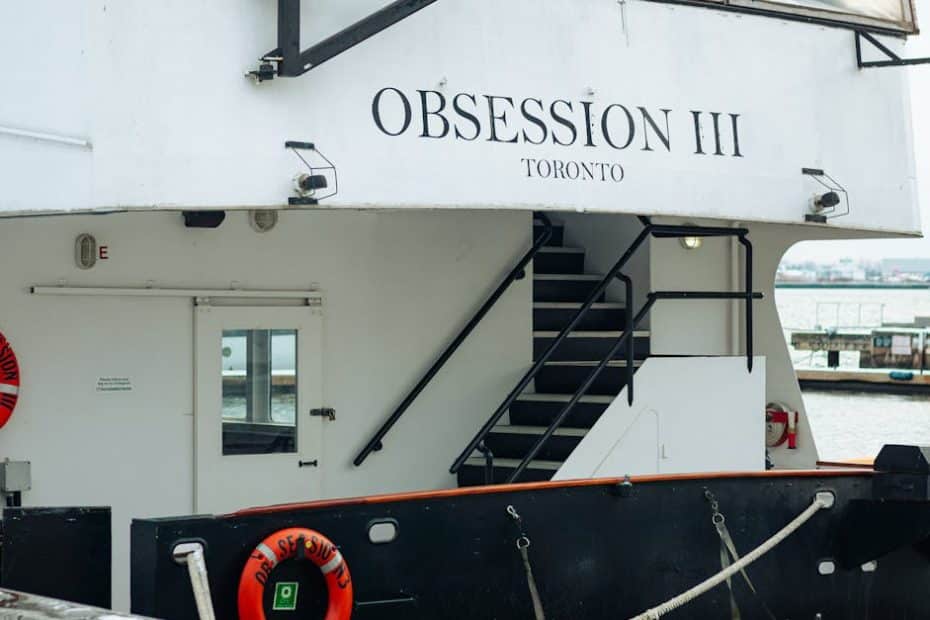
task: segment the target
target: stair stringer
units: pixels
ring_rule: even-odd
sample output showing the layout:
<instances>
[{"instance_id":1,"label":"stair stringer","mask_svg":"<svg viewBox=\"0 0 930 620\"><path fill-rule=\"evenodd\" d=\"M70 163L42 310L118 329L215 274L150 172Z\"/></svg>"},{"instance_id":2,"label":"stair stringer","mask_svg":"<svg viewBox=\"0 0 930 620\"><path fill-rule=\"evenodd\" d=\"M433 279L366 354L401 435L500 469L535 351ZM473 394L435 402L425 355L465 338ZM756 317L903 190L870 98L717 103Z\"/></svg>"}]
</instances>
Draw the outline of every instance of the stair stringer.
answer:
<instances>
[{"instance_id":1,"label":"stair stringer","mask_svg":"<svg viewBox=\"0 0 930 620\"><path fill-rule=\"evenodd\" d=\"M601 416L554 476L554 480L621 476L629 475L730 471L762 471L765 467L765 357L755 357L752 374L747 371L746 357L649 357L635 374L633 406L629 406L625 388Z\"/></svg>"}]
</instances>

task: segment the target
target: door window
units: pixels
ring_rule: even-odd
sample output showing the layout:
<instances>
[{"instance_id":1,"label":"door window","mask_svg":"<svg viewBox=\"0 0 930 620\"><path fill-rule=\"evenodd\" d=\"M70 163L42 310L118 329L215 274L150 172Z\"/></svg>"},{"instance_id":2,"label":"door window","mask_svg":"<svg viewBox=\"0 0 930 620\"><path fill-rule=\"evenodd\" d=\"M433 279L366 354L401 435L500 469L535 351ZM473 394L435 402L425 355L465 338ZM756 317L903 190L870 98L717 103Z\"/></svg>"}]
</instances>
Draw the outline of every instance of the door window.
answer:
<instances>
[{"instance_id":1,"label":"door window","mask_svg":"<svg viewBox=\"0 0 930 620\"><path fill-rule=\"evenodd\" d=\"M290 453L297 453L297 330L230 330L222 331L222 455L236 455Z\"/></svg>"}]
</instances>

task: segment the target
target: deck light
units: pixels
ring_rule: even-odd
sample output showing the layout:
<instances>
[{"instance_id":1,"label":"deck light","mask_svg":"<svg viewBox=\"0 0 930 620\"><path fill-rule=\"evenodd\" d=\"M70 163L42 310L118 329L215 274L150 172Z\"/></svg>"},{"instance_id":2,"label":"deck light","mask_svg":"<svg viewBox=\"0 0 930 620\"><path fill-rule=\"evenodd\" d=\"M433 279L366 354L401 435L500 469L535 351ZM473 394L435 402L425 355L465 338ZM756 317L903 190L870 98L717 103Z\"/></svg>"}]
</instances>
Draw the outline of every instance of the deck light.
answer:
<instances>
[{"instance_id":1,"label":"deck light","mask_svg":"<svg viewBox=\"0 0 930 620\"><path fill-rule=\"evenodd\" d=\"M835 207L840 203L840 198L838 194L832 190L821 195L816 198L814 204L818 212Z\"/></svg>"},{"instance_id":2,"label":"deck light","mask_svg":"<svg viewBox=\"0 0 930 620\"><path fill-rule=\"evenodd\" d=\"M814 194L808 205L809 212L805 214L805 222L825 224L828 220L850 214L850 200L846 189L822 169L802 168L802 174L809 176L818 183L820 187L818 192ZM837 207L845 203L845 208L837 212ZM823 192L824 188L828 191Z\"/></svg>"},{"instance_id":3,"label":"deck light","mask_svg":"<svg viewBox=\"0 0 930 620\"><path fill-rule=\"evenodd\" d=\"M703 239L700 237L682 237L680 240L682 247L688 250L695 250L700 248L703 243Z\"/></svg>"},{"instance_id":4,"label":"deck light","mask_svg":"<svg viewBox=\"0 0 930 620\"><path fill-rule=\"evenodd\" d=\"M95 238L90 234L85 233L79 235L75 241L75 259L78 267L85 270L90 269L96 264L97 258L97 243Z\"/></svg>"},{"instance_id":5,"label":"deck light","mask_svg":"<svg viewBox=\"0 0 930 620\"><path fill-rule=\"evenodd\" d=\"M313 196L318 189L324 189L328 187L328 182L325 175L311 174L302 173L295 177L295 188L301 196Z\"/></svg>"},{"instance_id":6,"label":"deck light","mask_svg":"<svg viewBox=\"0 0 930 620\"><path fill-rule=\"evenodd\" d=\"M679 237L679 241L682 247L687 250L696 250L702 247L703 243L703 237L695 236L687 236L683 237ZM690 223L686 223L685 226L694 226Z\"/></svg>"},{"instance_id":7,"label":"deck light","mask_svg":"<svg viewBox=\"0 0 930 620\"><path fill-rule=\"evenodd\" d=\"M278 219L278 215L277 211L269 209L263 209L261 210L251 210L249 213L249 221L250 225L256 232L263 233L268 232L276 226Z\"/></svg>"}]
</instances>

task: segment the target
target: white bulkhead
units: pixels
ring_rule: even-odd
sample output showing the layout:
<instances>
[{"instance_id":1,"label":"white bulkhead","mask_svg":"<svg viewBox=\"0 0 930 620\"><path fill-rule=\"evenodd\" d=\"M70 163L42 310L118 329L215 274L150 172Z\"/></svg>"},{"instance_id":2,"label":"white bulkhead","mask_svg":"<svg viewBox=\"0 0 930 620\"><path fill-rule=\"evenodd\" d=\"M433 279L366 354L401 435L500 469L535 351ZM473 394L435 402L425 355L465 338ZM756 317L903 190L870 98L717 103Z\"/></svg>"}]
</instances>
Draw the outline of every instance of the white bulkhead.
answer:
<instances>
[{"instance_id":1,"label":"white bulkhead","mask_svg":"<svg viewBox=\"0 0 930 620\"><path fill-rule=\"evenodd\" d=\"M779 467L813 467L817 455L773 300L774 272L786 248L807 239L919 234L906 73L900 70L862 71L857 67L853 32L843 28L645 0L441 0L301 77L255 84L244 76L276 42L275 3L269 0L35 2L0 6L1 51L22 61L7 66L0 101L0 273L0 331L15 347L23 374L16 414L0 432L0 456L32 462L28 505L113 505L115 607L128 608L128 527L131 518L233 509L250 485L266 484L284 501L454 486L448 466L533 362L533 272L514 284L361 468L351 461L380 424L532 243L533 211L550 211L565 226L566 246L584 247L589 272L607 271L642 229L634 215L651 215L657 223L747 227L754 246L753 288L766 296L755 304L754 353L764 360L740 387L747 403L782 401L801 411L799 450L771 452ZM198 412L206 382L198 327L206 308L256 309L242 329L288 329L273 318L276 304L293 311L303 292L321 302L304 308L314 345L296 355L296 373L314 373L313 390L301 394L296 415L332 408L337 419L314 418L312 434L278 477L262 461L231 478L213 477L202 433L219 430L220 411ZM741 290L745 280L741 245L731 238L707 238L699 250L686 250L677 239L653 239L629 263L638 305L655 290ZM743 301L709 300L658 304L645 323L653 355L740 357L746 350ZM369 0L306 0L302 45L309 46L387 3ZM288 207L294 180L319 154L285 148L285 141L312 142L336 167L319 208ZM804 168L821 168L846 189L851 213L824 226L803 224L813 198L824 190ZM742 416L736 432L754 442L739 461L761 468L763 414L731 407L695 415ZM226 220L215 229L185 228L181 210L226 210ZM99 258L90 270L75 264L75 239L93 234ZM246 209L278 209L278 223L269 233L253 230ZM735 438L716 434L688 452L724 450ZM295 295L256 301L268 289ZM726 380L707 387L719 403ZM622 288L612 284L607 301L622 301ZM726 358L713 368L741 366Z\"/></svg>"},{"instance_id":2,"label":"white bulkhead","mask_svg":"<svg viewBox=\"0 0 930 620\"><path fill-rule=\"evenodd\" d=\"M28 62L11 63L0 105L1 126L77 138L89 146L5 137L0 145L0 210L11 213L136 208L281 206L292 193L291 179L304 165L283 144L289 140L313 142L339 169L339 192L326 206L359 208L525 208L662 214L792 223L801 222L817 186L800 168L822 168L846 187L855 201L845 227L918 232L906 73L901 70L865 71L858 69L851 30L688 6L642 1L516 0L503 4L489 0L441 0L298 79L280 79L257 85L242 77L276 42L275 2L87 2L67 4L43 0L24 9L13 4L0 9L3 23L18 25L0 44L9 59L33 49ZM384 3L328 1L304 2L305 46ZM43 32L43 46L31 44L36 32Z\"/></svg>"}]
</instances>

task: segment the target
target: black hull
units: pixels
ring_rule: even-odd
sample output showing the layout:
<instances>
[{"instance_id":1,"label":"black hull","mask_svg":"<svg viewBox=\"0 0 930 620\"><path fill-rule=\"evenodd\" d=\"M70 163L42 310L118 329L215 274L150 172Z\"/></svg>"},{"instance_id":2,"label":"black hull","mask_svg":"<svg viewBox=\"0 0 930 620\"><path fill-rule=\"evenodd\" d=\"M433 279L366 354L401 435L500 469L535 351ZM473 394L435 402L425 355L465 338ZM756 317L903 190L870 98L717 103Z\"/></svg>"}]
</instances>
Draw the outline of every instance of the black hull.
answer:
<instances>
[{"instance_id":1,"label":"black hull","mask_svg":"<svg viewBox=\"0 0 930 620\"><path fill-rule=\"evenodd\" d=\"M489 487L250 510L227 516L140 520L132 525L132 601L134 613L177 620L197 618L186 570L171 559L171 548L180 540L203 540L217 618L236 619L237 588L245 560L262 539L281 528L297 526L316 529L338 544L352 574L358 620L462 618L533 619L525 571L515 544L520 530L506 512L510 504L522 515L524 530L532 542L529 553L547 618L628 619L685 591L721 569L720 544L704 489L709 489L717 499L739 552L745 555L806 509L818 491L829 490L835 494L836 506L820 511L799 531L747 569L760 597L778 619L825 618L930 618L930 564L925 541L930 525L925 501L875 502L880 474L832 471L706 476L643 477L624 487L618 479ZM298 612L268 612L268 618L323 618L327 597L319 571L309 562L289 561L276 568L269 581L301 581ZM683 618L732 618L729 592L724 584L669 616ZM733 579L733 590L743 618L766 618L763 607L740 578ZM393 543L374 545L367 539L370 523L394 519L399 535ZM822 576L818 568L825 559L836 563L835 573ZM860 565L871 556L879 557L876 571L866 572ZM897 507L892 514L872 509L878 504Z\"/></svg>"}]
</instances>

